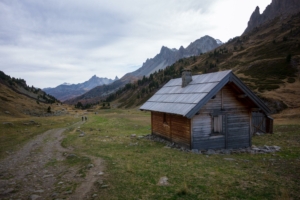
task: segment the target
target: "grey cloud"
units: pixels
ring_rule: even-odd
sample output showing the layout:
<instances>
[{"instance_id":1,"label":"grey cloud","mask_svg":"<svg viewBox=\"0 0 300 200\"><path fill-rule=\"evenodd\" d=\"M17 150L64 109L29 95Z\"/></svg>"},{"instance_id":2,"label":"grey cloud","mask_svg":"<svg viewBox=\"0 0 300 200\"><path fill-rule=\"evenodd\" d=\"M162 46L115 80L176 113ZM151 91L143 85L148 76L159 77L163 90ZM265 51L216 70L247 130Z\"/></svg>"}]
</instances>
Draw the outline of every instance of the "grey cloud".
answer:
<instances>
[{"instance_id":1,"label":"grey cloud","mask_svg":"<svg viewBox=\"0 0 300 200\"><path fill-rule=\"evenodd\" d=\"M110 78L119 77L139 67L148 58L154 57L159 51L162 45L178 49L181 45L186 46L194 40L204 35L213 33L216 26L208 23L211 13L211 8L221 0L111 0L45 0L41 1L33 0L1 0L0 5L0 69L12 76L19 76L38 87L53 87L64 82L76 83L85 81L93 75L106 76ZM44 81L39 81L42 76Z\"/></svg>"}]
</instances>

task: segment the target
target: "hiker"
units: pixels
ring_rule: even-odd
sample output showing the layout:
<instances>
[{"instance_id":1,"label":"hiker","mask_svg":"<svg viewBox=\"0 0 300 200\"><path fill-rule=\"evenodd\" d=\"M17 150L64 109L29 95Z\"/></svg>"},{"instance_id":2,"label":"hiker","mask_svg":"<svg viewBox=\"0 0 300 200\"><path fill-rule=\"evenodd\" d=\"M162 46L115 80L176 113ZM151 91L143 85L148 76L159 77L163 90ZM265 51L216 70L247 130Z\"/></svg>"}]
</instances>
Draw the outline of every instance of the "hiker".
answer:
<instances>
[{"instance_id":1,"label":"hiker","mask_svg":"<svg viewBox=\"0 0 300 200\"><path fill-rule=\"evenodd\" d=\"M85 121L87 121L87 117L85 115Z\"/></svg>"},{"instance_id":2,"label":"hiker","mask_svg":"<svg viewBox=\"0 0 300 200\"><path fill-rule=\"evenodd\" d=\"M82 120L83 122L84 118L82 115Z\"/></svg>"}]
</instances>

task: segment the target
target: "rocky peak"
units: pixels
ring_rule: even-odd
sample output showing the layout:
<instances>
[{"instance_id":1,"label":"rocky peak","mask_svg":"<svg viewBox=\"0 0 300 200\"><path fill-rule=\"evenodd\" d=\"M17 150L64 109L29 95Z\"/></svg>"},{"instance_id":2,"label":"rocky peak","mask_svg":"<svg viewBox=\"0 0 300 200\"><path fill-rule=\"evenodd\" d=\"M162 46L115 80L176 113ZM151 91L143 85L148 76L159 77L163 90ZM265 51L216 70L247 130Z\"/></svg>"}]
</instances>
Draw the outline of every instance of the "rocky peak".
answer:
<instances>
[{"instance_id":1,"label":"rocky peak","mask_svg":"<svg viewBox=\"0 0 300 200\"><path fill-rule=\"evenodd\" d=\"M258 5L255 10L252 14L248 23L248 27L246 29L243 34L250 32L250 31L264 23L275 18L279 16L285 16L294 14L300 12L300 1L298 0L272 0L271 4L267 6L263 13L261 15L260 12Z\"/></svg>"},{"instance_id":2,"label":"rocky peak","mask_svg":"<svg viewBox=\"0 0 300 200\"><path fill-rule=\"evenodd\" d=\"M116 76L115 80L109 79L105 77L106 78L102 78L95 76L97 75L93 75L89 80L82 83L74 84L63 84L58 86L54 88L45 88L44 91L62 101L64 101L70 98L83 94L89 90L90 90L98 86L105 85L103 84L107 85L110 84L116 80L118 80L118 77Z\"/></svg>"},{"instance_id":3,"label":"rocky peak","mask_svg":"<svg viewBox=\"0 0 300 200\"><path fill-rule=\"evenodd\" d=\"M262 20L261 21L262 17L260 13L260 8L257 6L255 10L252 14L248 23L248 28L250 29L254 28L257 24L260 24ZM245 33L247 30L246 28L246 30Z\"/></svg>"},{"instance_id":4,"label":"rocky peak","mask_svg":"<svg viewBox=\"0 0 300 200\"><path fill-rule=\"evenodd\" d=\"M173 53L174 55L174 51L168 48L169 47L162 46L160 53L160 55L164 58L170 57Z\"/></svg>"},{"instance_id":5,"label":"rocky peak","mask_svg":"<svg viewBox=\"0 0 300 200\"><path fill-rule=\"evenodd\" d=\"M217 47L219 45L215 39L211 37L206 35L206 36L200 38L190 44L186 49L187 53L191 55L200 55L198 54L203 53L211 50L212 48L212 46Z\"/></svg>"},{"instance_id":6,"label":"rocky peak","mask_svg":"<svg viewBox=\"0 0 300 200\"><path fill-rule=\"evenodd\" d=\"M172 50L167 47L163 46L162 47L160 51L160 54L165 54L171 51Z\"/></svg>"},{"instance_id":7,"label":"rocky peak","mask_svg":"<svg viewBox=\"0 0 300 200\"><path fill-rule=\"evenodd\" d=\"M154 58L148 59L143 63L142 67L131 73L129 74L132 76L136 77L149 76L150 74L165 68L175 63L179 59L191 56L197 56L201 53L204 53L212 50L222 44L220 40L218 44L218 42L213 38L209 36L205 36L193 42L186 48L182 47L181 45L179 49L173 48L171 49L167 47L163 46L161 48L160 53L155 56Z\"/></svg>"},{"instance_id":8,"label":"rocky peak","mask_svg":"<svg viewBox=\"0 0 300 200\"><path fill-rule=\"evenodd\" d=\"M98 79L99 78L95 75L94 75L88 80L90 81Z\"/></svg>"},{"instance_id":9,"label":"rocky peak","mask_svg":"<svg viewBox=\"0 0 300 200\"><path fill-rule=\"evenodd\" d=\"M182 52L185 50L183 46L180 46L179 51Z\"/></svg>"},{"instance_id":10,"label":"rocky peak","mask_svg":"<svg viewBox=\"0 0 300 200\"><path fill-rule=\"evenodd\" d=\"M257 19L261 17L260 10L261 9L257 6L255 10L252 14L250 18L250 21L256 21Z\"/></svg>"},{"instance_id":11,"label":"rocky peak","mask_svg":"<svg viewBox=\"0 0 300 200\"><path fill-rule=\"evenodd\" d=\"M217 39L216 40L216 41L218 45L222 45L223 43L221 40Z\"/></svg>"}]
</instances>

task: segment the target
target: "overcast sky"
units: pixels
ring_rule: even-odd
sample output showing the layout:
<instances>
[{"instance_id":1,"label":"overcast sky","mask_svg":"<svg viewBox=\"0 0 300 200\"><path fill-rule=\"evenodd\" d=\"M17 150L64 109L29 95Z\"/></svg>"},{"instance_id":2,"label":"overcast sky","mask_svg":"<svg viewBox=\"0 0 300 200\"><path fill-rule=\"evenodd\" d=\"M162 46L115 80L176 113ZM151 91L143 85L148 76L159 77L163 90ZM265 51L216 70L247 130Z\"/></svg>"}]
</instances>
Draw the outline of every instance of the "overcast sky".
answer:
<instances>
[{"instance_id":1,"label":"overcast sky","mask_svg":"<svg viewBox=\"0 0 300 200\"><path fill-rule=\"evenodd\" d=\"M73 83L82 83L94 75L101 77L113 78L116 76L121 77L125 74L140 68L147 58L152 58L159 53L162 45L178 49L181 45L185 47L200 37L208 35L225 42L229 39L242 34L246 27L250 17L256 6L259 6L262 13L271 0L108 0L0 0L0 70L13 77L26 79L28 85L42 88L49 87L54 87L64 82Z\"/></svg>"}]
</instances>

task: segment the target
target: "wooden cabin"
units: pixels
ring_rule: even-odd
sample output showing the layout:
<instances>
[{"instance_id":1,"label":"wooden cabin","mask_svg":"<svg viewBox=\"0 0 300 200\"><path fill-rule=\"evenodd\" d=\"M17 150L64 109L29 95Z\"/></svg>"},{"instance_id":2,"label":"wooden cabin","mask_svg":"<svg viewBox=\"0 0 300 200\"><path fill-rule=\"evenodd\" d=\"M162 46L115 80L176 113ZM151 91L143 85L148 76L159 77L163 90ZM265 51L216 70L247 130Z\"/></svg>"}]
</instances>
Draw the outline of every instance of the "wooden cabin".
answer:
<instances>
[{"instance_id":1,"label":"wooden cabin","mask_svg":"<svg viewBox=\"0 0 300 200\"><path fill-rule=\"evenodd\" d=\"M272 132L273 119L268 116L270 110L240 79L235 76L231 70L192 76L190 71L187 70L182 73L182 78L172 79L158 91L146 102L139 108L143 110L151 111L151 126L152 134L156 135L191 149L220 149L243 148L251 146L251 139L253 134L257 132Z\"/></svg>"}]
</instances>

